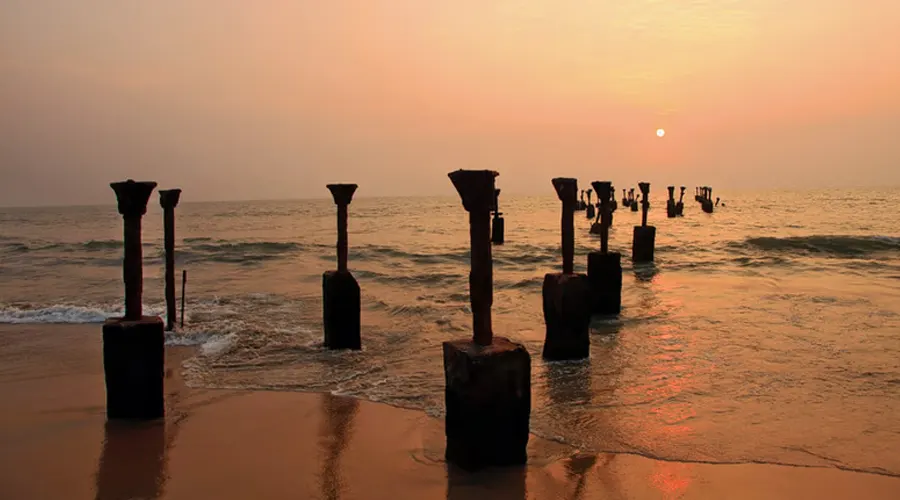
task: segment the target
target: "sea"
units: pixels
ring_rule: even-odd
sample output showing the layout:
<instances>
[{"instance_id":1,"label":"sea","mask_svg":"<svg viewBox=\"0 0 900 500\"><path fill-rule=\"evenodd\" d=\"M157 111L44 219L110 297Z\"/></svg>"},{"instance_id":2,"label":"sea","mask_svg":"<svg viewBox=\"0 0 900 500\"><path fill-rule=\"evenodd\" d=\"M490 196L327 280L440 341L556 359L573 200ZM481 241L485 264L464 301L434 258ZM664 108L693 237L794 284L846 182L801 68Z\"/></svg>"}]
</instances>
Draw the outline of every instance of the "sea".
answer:
<instances>
[{"instance_id":1,"label":"sea","mask_svg":"<svg viewBox=\"0 0 900 500\"><path fill-rule=\"evenodd\" d=\"M620 316L593 318L590 359L577 362L544 363L540 355L545 334L541 294L543 275L561 270L560 235L561 204L549 187L547 197L500 195L506 243L493 247L494 284L493 333L524 344L532 355L532 433L582 451L631 453L659 459L715 463L765 463L829 467L900 476L900 189L714 192L725 202L707 215L688 193L683 218L666 218L664 193L652 196L648 222L657 227L655 264L630 264L632 232L641 215L618 206L610 233L610 250L623 252L622 310ZM176 260L179 296L182 271L187 271L184 327L166 336L169 345L198 345L198 354L183 367L190 386L329 392L443 415L442 341L470 337L468 217L458 198L356 198L349 207L349 264L362 289L362 351L338 352L322 349L322 272L336 268L336 208L330 199L282 201L192 203L187 191L176 211ZM0 209L0 323L98 323L123 312L122 223L110 191L110 203L102 206ZM143 224L145 312L165 315L162 215L154 194ZM585 272L587 253L600 248L584 212L576 212L576 271Z\"/></svg>"}]
</instances>

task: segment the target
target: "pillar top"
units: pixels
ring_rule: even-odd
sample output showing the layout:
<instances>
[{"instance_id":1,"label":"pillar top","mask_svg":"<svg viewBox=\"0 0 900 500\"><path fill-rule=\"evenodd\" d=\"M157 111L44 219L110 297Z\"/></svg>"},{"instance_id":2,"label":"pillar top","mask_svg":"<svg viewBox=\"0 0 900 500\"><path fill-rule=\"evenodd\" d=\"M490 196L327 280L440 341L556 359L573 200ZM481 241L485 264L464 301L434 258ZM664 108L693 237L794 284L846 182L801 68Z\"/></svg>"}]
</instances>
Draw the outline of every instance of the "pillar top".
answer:
<instances>
[{"instance_id":1,"label":"pillar top","mask_svg":"<svg viewBox=\"0 0 900 500\"><path fill-rule=\"evenodd\" d=\"M145 214L150 195L157 185L157 182L137 182L130 179L126 181L110 183L110 187L114 190L117 197L118 206L118 210L120 214L126 217L139 217Z\"/></svg>"},{"instance_id":2,"label":"pillar top","mask_svg":"<svg viewBox=\"0 0 900 500\"><path fill-rule=\"evenodd\" d=\"M357 184L328 184L326 186L332 194L335 205L349 205L358 186Z\"/></svg>"},{"instance_id":3,"label":"pillar top","mask_svg":"<svg viewBox=\"0 0 900 500\"><path fill-rule=\"evenodd\" d=\"M160 204L162 208L175 208L178 204L180 197L181 189L170 189L168 190L159 190L160 200Z\"/></svg>"},{"instance_id":4,"label":"pillar top","mask_svg":"<svg viewBox=\"0 0 900 500\"><path fill-rule=\"evenodd\" d=\"M447 174L460 196L465 210L469 212L478 211L489 212L493 202L495 187L495 177L499 175L499 172L488 170L463 170L461 169Z\"/></svg>"},{"instance_id":5,"label":"pillar top","mask_svg":"<svg viewBox=\"0 0 900 500\"><path fill-rule=\"evenodd\" d=\"M641 191L643 195L647 196L649 193L650 187L650 183L646 182L641 182L638 184L640 191Z\"/></svg>"},{"instance_id":6,"label":"pillar top","mask_svg":"<svg viewBox=\"0 0 900 500\"><path fill-rule=\"evenodd\" d=\"M612 187L611 182L607 181L593 181L592 185L602 203L610 198L611 194Z\"/></svg>"},{"instance_id":7,"label":"pillar top","mask_svg":"<svg viewBox=\"0 0 900 500\"><path fill-rule=\"evenodd\" d=\"M559 199L564 202L570 202L574 204L576 201L576 193L578 192L577 179L571 178L554 178L550 181L555 189Z\"/></svg>"}]
</instances>

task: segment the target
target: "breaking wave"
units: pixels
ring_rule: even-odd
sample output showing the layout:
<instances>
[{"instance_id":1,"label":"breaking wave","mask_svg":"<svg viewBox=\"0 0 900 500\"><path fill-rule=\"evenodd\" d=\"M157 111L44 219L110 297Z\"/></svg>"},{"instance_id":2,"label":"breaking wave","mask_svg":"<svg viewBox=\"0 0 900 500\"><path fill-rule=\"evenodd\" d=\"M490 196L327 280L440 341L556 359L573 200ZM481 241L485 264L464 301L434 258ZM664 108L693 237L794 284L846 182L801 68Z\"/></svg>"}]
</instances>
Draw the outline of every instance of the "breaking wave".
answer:
<instances>
[{"instance_id":1,"label":"breaking wave","mask_svg":"<svg viewBox=\"0 0 900 500\"><path fill-rule=\"evenodd\" d=\"M875 254L900 252L900 237L880 236L813 235L811 236L779 237L751 237L742 242L733 242L728 246L735 249L749 249L776 252L812 254L830 257L849 258L867 257Z\"/></svg>"}]
</instances>

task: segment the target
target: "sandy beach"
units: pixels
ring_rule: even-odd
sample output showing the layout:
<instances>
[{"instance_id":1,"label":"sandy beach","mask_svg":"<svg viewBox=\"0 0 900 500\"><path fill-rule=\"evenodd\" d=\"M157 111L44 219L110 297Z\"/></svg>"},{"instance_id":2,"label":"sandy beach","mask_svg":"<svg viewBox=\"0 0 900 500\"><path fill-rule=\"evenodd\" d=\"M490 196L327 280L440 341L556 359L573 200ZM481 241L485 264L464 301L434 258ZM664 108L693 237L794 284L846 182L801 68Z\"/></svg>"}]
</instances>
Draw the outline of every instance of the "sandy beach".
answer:
<instances>
[{"instance_id":1,"label":"sandy beach","mask_svg":"<svg viewBox=\"0 0 900 500\"><path fill-rule=\"evenodd\" d=\"M330 394L186 388L181 376L184 363L197 353L189 347L167 349L167 417L164 422L138 424L106 423L99 325L6 325L0 328L0 385L3 394L0 415L0 497L14 499L83 499L123 500L133 498L188 499L207 498L414 499L541 498L753 499L900 498L900 478L822 468L807 468L752 464L726 465L669 462L622 454L591 455L532 436L529 446L530 463L526 468L493 470L468 475L443 463L443 423L422 413Z\"/></svg>"}]
</instances>

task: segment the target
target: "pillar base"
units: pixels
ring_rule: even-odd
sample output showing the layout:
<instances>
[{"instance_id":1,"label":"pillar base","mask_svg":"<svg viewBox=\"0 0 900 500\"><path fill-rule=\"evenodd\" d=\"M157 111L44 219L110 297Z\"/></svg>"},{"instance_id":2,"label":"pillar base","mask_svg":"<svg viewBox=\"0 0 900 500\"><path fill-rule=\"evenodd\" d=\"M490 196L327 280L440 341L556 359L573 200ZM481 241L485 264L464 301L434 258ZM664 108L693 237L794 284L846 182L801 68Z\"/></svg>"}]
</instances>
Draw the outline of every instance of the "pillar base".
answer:
<instances>
[{"instance_id":1,"label":"pillar base","mask_svg":"<svg viewBox=\"0 0 900 500\"><path fill-rule=\"evenodd\" d=\"M504 218L499 216L492 219L492 228L491 243L500 245L504 243L504 235L505 225Z\"/></svg>"},{"instance_id":2,"label":"pillar base","mask_svg":"<svg viewBox=\"0 0 900 500\"><path fill-rule=\"evenodd\" d=\"M654 252L656 228L653 226L635 226L633 235L632 258L633 262L641 263L642 262L653 262L654 258Z\"/></svg>"},{"instance_id":3,"label":"pillar base","mask_svg":"<svg viewBox=\"0 0 900 500\"><path fill-rule=\"evenodd\" d=\"M102 327L103 341L103 357L107 399L107 419L141 419L146 420L162 418L165 413L164 395L165 345L164 325L161 318L145 316L138 320L126 320L122 318L108 318Z\"/></svg>"},{"instance_id":4,"label":"pillar base","mask_svg":"<svg viewBox=\"0 0 900 500\"><path fill-rule=\"evenodd\" d=\"M640 207L639 208L639 203L635 202L630 205L631 212L638 212Z\"/></svg>"},{"instance_id":5,"label":"pillar base","mask_svg":"<svg viewBox=\"0 0 900 500\"><path fill-rule=\"evenodd\" d=\"M594 205L587 205L586 210L586 218L589 219L594 219L596 214Z\"/></svg>"},{"instance_id":6,"label":"pillar base","mask_svg":"<svg viewBox=\"0 0 900 500\"><path fill-rule=\"evenodd\" d=\"M328 271L323 274L324 342L325 347L331 349L350 349L357 350L361 349L360 320L360 288L358 283L349 271Z\"/></svg>"},{"instance_id":7,"label":"pillar base","mask_svg":"<svg viewBox=\"0 0 900 500\"><path fill-rule=\"evenodd\" d=\"M446 443L446 461L469 471L491 466L523 465L527 462L531 397L531 359L525 347L495 335L492 345L481 346L468 339L443 342L443 354L446 385L445 390L446 417L445 421Z\"/></svg>"},{"instance_id":8,"label":"pillar base","mask_svg":"<svg viewBox=\"0 0 900 500\"><path fill-rule=\"evenodd\" d=\"M621 307L622 274L621 259L621 254L616 252L603 253L591 251L588 255L588 278L591 288L591 313L595 315L615 315L620 313Z\"/></svg>"},{"instance_id":9,"label":"pillar base","mask_svg":"<svg viewBox=\"0 0 900 500\"><path fill-rule=\"evenodd\" d=\"M668 218L672 218L676 217L677 213L676 203L670 201L668 202L667 203L667 216Z\"/></svg>"},{"instance_id":10,"label":"pillar base","mask_svg":"<svg viewBox=\"0 0 900 500\"><path fill-rule=\"evenodd\" d=\"M713 213L714 209L713 206L714 208L713 202L710 200L704 200L702 203L702 210L706 213Z\"/></svg>"},{"instance_id":11,"label":"pillar base","mask_svg":"<svg viewBox=\"0 0 900 500\"><path fill-rule=\"evenodd\" d=\"M591 295L590 284L586 275L556 273L545 275L543 286L543 310L546 327L546 336L542 355L544 359L552 361L585 359L590 356L590 341Z\"/></svg>"},{"instance_id":12,"label":"pillar base","mask_svg":"<svg viewBox=\"0 0 900 500\"><path fill-rule=\"evenodd\" d=\"M588 233L597 235L601 234L602 227L601 223L596 222L591 225L591 227Z\"/></svg>"},{"instance_id":13,"label":"pillar base","mask_svg":"<svg viewBox=\"0 0 900 500\"><path fill-rule=\"evenodd\" d=\"M676 205L676 215L679 216L683 216L684 207L684 203L679 201Z\"/></svg>"}]
</instances>

